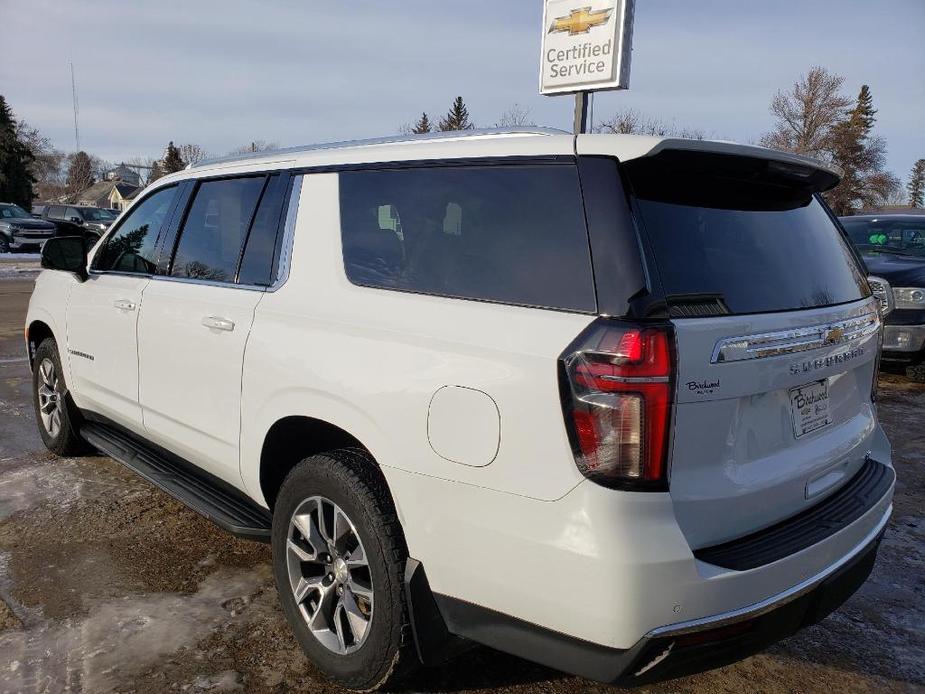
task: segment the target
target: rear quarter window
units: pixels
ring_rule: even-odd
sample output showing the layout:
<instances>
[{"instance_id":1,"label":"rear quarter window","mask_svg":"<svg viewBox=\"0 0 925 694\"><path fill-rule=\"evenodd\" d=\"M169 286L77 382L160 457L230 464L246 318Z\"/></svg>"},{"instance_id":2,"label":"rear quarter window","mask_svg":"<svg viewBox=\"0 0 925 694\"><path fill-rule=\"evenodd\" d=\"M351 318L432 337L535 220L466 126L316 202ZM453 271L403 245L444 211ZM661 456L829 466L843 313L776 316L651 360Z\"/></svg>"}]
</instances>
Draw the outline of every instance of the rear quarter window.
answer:
<instances>
[{"instance_id":1,"label":"rear quarter window","mask_svg":"<svg viewBox=\"0 0 925 694\"><path fill-rule=\"evenodd\" d=\"M342 238L346 274L351 282L360 285L454 297L585 312L596 311L589 247L576 166L559 164L439 167L341 172L339 177Z\"/></svg>"}]
</instances>

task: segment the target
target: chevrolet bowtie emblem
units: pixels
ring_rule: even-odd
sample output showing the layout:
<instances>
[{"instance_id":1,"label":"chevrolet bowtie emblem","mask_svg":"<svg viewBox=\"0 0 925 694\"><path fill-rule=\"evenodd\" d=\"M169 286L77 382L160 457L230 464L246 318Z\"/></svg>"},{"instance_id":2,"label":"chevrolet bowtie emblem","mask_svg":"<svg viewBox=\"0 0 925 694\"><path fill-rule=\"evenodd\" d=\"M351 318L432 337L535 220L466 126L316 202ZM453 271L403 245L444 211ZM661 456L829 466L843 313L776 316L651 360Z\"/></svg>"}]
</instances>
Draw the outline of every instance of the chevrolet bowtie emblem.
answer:
<instances>
[{"instance_id":1,"label":"chevrolet bowtie emblem","mask_svg":"<svg viewBox=\"0 0 925 694\"><path fill-rule=\"evenodd\" d=\"M840 342L844 336L844 329L837 327L829 329L825 334L824 339L824 344L834 344Z\"/></svg>"},{"instance_id":2,"label":"chevrolet bowtie emblem","mask_svg":"<svg viewBox=\"0 0 925 694\"><path fill-rule=\"evenodd\" d=\"M592 11L590 6L572 10L569 15L557 18L553 22L550 27L548 33L567 32L570 36L589 32L592 27L603 25L609 20L612 10L607 9Z\"/></svg>"}]
</instances>

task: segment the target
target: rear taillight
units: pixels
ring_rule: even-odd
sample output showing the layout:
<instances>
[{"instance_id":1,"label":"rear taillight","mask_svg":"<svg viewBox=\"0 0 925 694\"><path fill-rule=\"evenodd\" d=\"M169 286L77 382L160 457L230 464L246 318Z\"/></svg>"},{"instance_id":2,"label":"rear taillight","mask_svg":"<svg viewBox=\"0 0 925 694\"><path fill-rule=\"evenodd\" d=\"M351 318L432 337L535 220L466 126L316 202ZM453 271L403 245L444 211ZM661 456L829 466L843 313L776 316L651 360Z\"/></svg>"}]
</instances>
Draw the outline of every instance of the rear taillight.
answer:
<instances>
[{"instance_id":1,"label":"rear taillight","mask_svg":"<svg viewBox=\"0 0 925 694\"><path fill-rule=\"evenodd\" d=\"M564 415L577 466L585 476L602 485L614 488L648 490L667 490L667 456L672 386L672 356L670 328L629 325L601 318L591 325L566 351L561 360L561 385Z\"/></svg>"}]
</instances>

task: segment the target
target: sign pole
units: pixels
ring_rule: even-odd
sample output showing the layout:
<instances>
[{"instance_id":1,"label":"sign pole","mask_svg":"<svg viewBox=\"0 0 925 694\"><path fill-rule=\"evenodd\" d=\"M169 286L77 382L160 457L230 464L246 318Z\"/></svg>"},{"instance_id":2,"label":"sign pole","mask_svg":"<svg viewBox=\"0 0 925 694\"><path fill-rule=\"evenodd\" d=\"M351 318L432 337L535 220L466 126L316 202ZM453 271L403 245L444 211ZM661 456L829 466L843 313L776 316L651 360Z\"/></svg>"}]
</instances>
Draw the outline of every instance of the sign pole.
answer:
<instances>
[{"instance_id":1,"label":"sign pole","mask_svg":"<svg viewBox=\"0 0 925 694\"><path fill-rule=\"evenodd\" d=\"M574 135L583 134L587 132L588 118L588 111L589 91L580 91L575 93L574 126Z\"/></svg>"}]
</instances>

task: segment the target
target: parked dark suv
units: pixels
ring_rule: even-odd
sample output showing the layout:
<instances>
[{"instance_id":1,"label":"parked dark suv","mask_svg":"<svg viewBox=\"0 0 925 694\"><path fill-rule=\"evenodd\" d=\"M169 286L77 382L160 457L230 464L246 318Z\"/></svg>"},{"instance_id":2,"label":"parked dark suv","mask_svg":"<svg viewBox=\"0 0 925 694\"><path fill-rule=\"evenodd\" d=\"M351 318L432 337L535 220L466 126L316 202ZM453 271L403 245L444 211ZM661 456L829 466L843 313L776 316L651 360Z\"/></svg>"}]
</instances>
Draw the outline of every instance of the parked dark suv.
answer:
<instances>
[{"instance_id":1,"label":"parked dark suv","mask_svg":"<svg viewBox=\"0 0 925 694\"><path fill-rule=\"evenodd\" d=\"M892 215L842 217L841 221L852 241L861 254L870 274L882 278L890 285L889 299L896 308L885 318L883 358L906 366L906 374L916 381L925 382L925 215L896 214Z\"/></svg>"},{"instance_id":2,"label":"parked dark suv","mask_svg":"<svg viewBox=\"0 0 925 694\"><path fill-rule=\"evenodd\" d=\"M36 219L27 211L15 204L9 203L0 203L0 254L18 250L38 250L45 241L55 235L55 225L50 222Z\"/></svg>"},{"instance_id":3,"label":"parked dark suv","mask_svg":"<svg viewBox=\"0 0 925 694\"><path fill-rule=\"evenodd\" d=\"M97 241L116 218L114 214L107 209L83 206L67 205L50 205L44 208L42 215L43 219L54 223L59 231L58 235L74 235L83 236L91 242Z\"/></svg>"}]
</instances>

